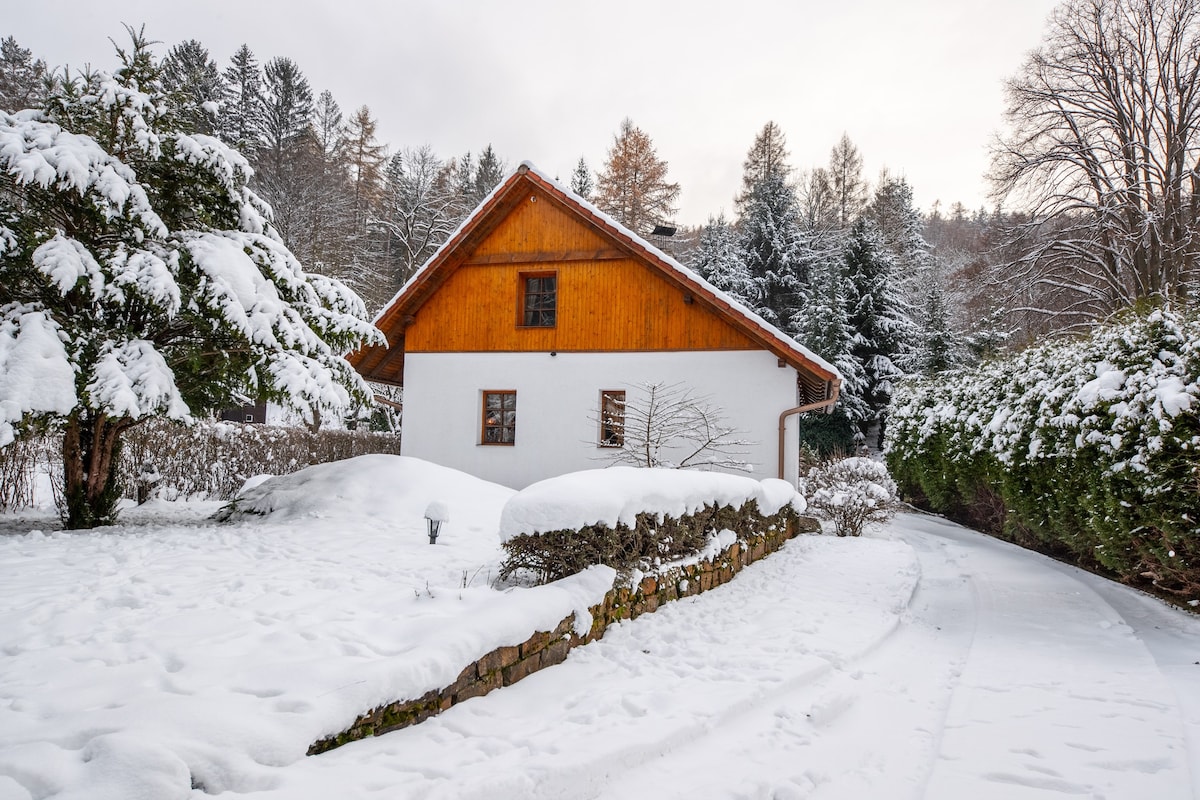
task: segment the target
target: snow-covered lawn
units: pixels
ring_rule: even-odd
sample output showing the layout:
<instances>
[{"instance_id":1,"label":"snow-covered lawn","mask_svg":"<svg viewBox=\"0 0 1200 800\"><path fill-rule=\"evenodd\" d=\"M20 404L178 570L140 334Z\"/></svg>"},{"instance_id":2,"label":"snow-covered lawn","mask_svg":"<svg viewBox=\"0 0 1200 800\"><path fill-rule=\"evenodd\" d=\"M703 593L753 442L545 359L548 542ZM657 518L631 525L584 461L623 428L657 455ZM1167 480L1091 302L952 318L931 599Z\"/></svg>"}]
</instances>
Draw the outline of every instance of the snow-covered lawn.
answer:
<instances>
[{"instance_id":1,"label":"snow-covered lawn","mask_svg":"<svg viewBox=\"0 0 1200 800\"><path fill-rule=\"evenodd\" d=\"M512 644L584 605L609 575L581 576L556 587L492 589L500 557L499 519L511 491L421 462L384 456L360 459L293 479L291 492L256 495L276 511L219 525L206 518L217 505L156 504L130 511L119 527L84 533L49 532L51 519L0 518L0 798L199 798L226 791L257 798L913 797L1032 798L1059 796L1186 798L1200 788L1190 769L1200 758L1200 621L1154 600L928 516L907 515L859 540L805 535L745 570L730 584L610 629L602 641L574 650L565 663L410 728L309 758L306 746L382 701L418 695L452 681L462 666L499 644ZM450 520L435 546L428 544L422 514L432 500L446 505Z\"/></svg>"}]
</instances>

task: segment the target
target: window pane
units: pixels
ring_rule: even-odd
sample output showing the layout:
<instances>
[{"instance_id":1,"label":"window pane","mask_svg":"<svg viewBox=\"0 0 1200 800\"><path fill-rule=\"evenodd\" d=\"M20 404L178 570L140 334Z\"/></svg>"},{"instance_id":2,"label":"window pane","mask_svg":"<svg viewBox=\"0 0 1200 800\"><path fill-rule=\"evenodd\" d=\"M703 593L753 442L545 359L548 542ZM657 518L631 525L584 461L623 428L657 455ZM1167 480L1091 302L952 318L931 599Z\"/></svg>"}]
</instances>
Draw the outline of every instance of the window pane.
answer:
<instances>
[{"instance_id":1,"label":"window pane","mask_svg":"<svg viewBox=\"0 0 1200 800\"><path fill-rule=\"evenodd\" d=\"M503 392L485 392L481 437L481 444L511 444L515 443L516 393L511 391Z\"/></svg>"},{"instance_id":2,"label":"window pane","mask_svg":"<svg viewBox=\"0 0 1200 800\"><path fill-rule=\"evenodd\" d=\"M522 325L533 327L553 327L555 323L556 297L556 276L529 276L524 278L524 285L522 319Z\"/></svg>"},{"instance_id":3,"label":"window pane","mask_svg":"<svg viewBox=\"0 0 1200 800\"><path fill-rule=\"evenodd\" d=\"M625 417L625 391L604 391L601 397L601 415L600 446L613 447L623 446Z\"/></svg>"}]
</instances>

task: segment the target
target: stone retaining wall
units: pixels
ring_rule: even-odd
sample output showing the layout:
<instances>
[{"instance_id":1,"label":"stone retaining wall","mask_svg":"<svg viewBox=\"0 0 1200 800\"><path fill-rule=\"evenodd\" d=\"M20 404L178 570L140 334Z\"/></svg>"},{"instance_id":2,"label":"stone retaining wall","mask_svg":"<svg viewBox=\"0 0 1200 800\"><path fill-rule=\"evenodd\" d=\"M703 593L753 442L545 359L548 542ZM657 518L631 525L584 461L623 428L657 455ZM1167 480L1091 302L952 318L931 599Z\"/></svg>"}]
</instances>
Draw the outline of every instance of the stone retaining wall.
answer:
<instances>
[{"instance_id":1,"label":"stone retaining wall","mask_svg":"<svg viewBox=\"0 0 1200 800\"><path fill-rule=\"evenodd\" d=\"M568 615L552 631L538 632L520 644L498 648L466 667L454 682L441 690L432 691L419 698L394 702L373 709L360 716L345 732L316 741L308 750L308 755L323 753L346 743L378 735L419 723L463 701L486 694L494 689L510 685L537 671L564 661L571 649L601 638L610 624L653 612L663 603L698 594L728 582L745 566L779 549L786 541L802 532L819 532L819 524L811 518L792 515L786 522L784 516L768 517L768 530L762 533L741 534L741 539L711 559L684 566L672 567L659 574L644 577L635 588L622 581L607 593L603 602L589 609L593 619L591 630L582 637L574 630L574 614Z\"/></svg>"}]
</instances>

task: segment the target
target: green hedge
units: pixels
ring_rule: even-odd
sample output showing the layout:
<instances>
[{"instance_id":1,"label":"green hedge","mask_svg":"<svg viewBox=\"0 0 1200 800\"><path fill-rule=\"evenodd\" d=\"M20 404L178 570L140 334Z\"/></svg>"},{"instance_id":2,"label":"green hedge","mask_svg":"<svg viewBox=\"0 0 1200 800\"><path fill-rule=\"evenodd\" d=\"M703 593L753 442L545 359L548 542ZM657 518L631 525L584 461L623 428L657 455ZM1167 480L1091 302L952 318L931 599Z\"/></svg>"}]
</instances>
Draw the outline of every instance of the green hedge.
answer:
<instances>
[{"instance_id":1,"label":"green hedge","mask_svg":"<svg viewBox=\"0 0 1200 800\"><path fill-rule=\"evenodd\" d=\"M885 447L888 466L902 493L914 502L1022 544L1073 558L1085 566L1105 568L1125 580L1191 599L1200 596L1200 316L1159 309L1095 329L1086 339L1050 343L970 371L950 372L902 384L894 395Z\"/></svg>"}]
</instances>

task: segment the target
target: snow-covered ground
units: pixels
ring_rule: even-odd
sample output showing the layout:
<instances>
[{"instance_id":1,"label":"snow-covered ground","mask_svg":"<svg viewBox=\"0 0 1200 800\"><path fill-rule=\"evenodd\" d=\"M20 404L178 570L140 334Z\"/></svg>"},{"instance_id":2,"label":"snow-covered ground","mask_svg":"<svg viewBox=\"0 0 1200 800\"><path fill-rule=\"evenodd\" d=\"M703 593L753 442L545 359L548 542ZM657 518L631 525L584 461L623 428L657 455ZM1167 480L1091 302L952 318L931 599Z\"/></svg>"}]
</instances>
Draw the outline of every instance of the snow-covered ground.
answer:
<instances>
[{"instance_id":1,"label":"snow-covered ground","mask_svg":"<svg viewBox=\"0 0 1200 800\"><path fill-rule=\"evenodd\" d=\"M217 507L160 503L132 511L121 526L89 533L53 532L50 519L0 518L0 798L200 798L227 791L254 798L730 798L1200 798L1200 619L1122 587L932 517L907 513L862 539L802 536L716 590L611 628L602 641L573 651L566 662L412 727L311 758L306 745L382 700L418 695L495 645L523 640L527 628L577 609L611 575L581 576L562 588L491 588L500 557L499 518L511 491L408 459L369 457L349 476L331 470L293 482L289 500L257 495L266 514L217 525L205 517ZM428 545L422 514L436 500L451 517L437 545Z\"/></svg>"}]
</instances>

